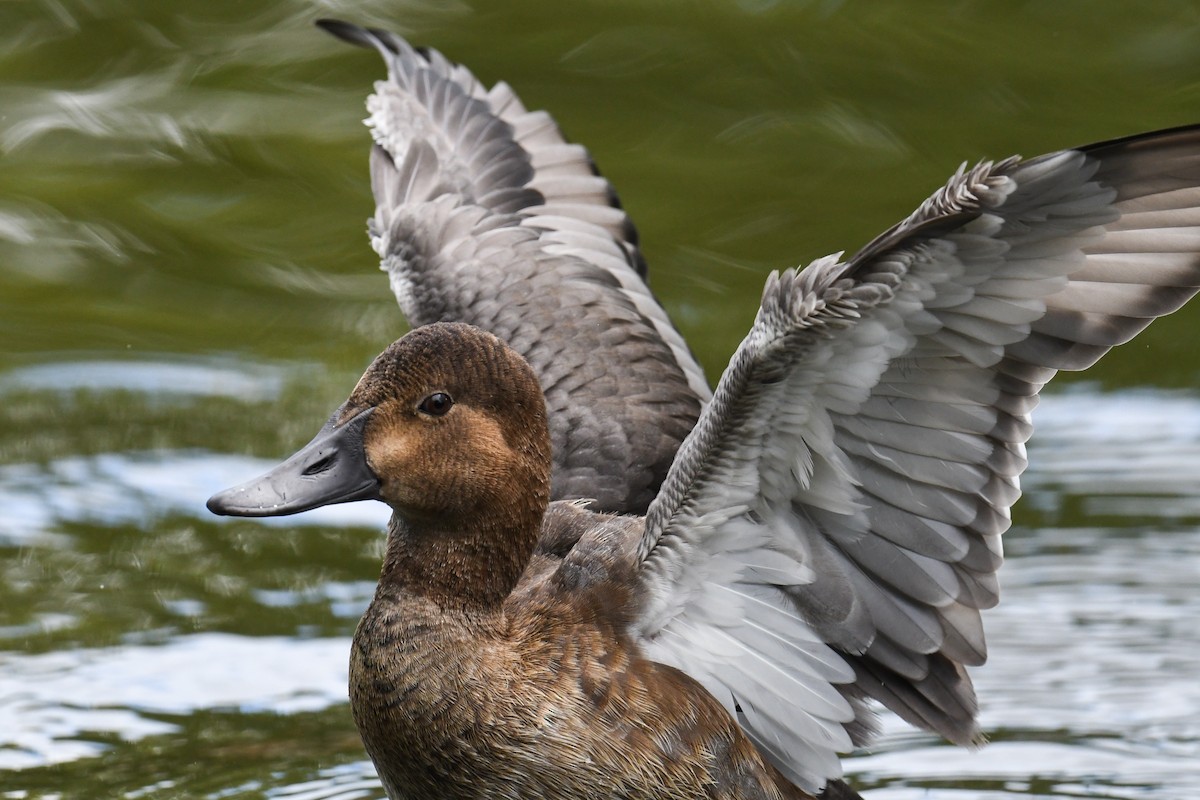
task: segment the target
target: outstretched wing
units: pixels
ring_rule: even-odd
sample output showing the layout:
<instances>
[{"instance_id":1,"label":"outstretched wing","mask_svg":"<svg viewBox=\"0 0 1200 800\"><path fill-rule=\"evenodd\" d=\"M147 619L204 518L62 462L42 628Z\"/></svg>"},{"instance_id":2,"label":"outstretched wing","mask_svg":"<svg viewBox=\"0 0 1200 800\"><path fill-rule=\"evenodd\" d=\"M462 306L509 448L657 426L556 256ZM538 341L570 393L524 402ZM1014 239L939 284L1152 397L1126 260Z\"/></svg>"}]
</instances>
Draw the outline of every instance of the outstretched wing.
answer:
<instances>
[{"instance_id":1,"label":"outstretched wing","mask_svg":"<svg viewBox=\"0 0 1200 800\"><path fill-rule=\"evenodd\" d=\"M978 738L973 690L963 667L985 661L980 611L997 603L996 573L1031 429L1030 414L1042 386L1060 369L1082 369L1162 315L1180 308L1200 287L1200 127L1134 137L1032 159L987 163L960 172L914 214L842 265L833 258L769 279L756 322L737 352L649 510L642 552L646 600L639 631L649 656L690 672L739 713L747 730L783 771L810 789L841 773L833 752L862 741L871 723L861 698L873 696L908 720L962 744Z\"/></svg>"},{"instance_id":2,"label":"outstretched wing","mask_svg":"<svg viewBox=\"0 0 1200 800\"><path fill-rule=\"evenodd\" d=\"M437 321L464 321L498 334L526 358L538 374L546 394L554 450L553 497L594 499L598 509L641 513L648 505L710 392L700 367L644 282L645 268L633 225L581 146L567 143L548 113L527 111L506 83L485 89L469 71L432 50L416 50L394 34L323 19L319 25L345 41L379 50L389 71L368 101L372 134L371 177L377 209L368 230L405 316L414 327Z\"/></svg>"}]
</instances>

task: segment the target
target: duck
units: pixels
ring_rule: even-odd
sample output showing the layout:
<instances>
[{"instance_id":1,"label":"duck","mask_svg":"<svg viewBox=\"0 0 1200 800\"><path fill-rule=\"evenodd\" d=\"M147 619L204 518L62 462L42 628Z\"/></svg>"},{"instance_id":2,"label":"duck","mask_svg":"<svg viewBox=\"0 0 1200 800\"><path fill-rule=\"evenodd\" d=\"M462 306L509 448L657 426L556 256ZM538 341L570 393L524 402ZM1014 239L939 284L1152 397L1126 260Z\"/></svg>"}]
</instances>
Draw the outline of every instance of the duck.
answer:
<instances>
[{"instance_id":1,"label":"duck","mask_svg":"<svg viewBox=\"0 0 1200 800\"><path fill-rule=\"evenodd\" d=\"M1200 288L1200 125L1146 133L1051 153L963 166L913 212L848 258L832 255L768 277L754 323L713 390L652 292L635 229L584 148L567 142L546 112L527 111L506 83L486 89L463 67L388 32L323 19L326 32L381 53L389 71L368 102L375 214L367 230L412 330L385 350L310 442L267 474L212 496L207 507L217 515L282 516L333 503L382 500L392 511L378 588L354 635L350 664L351 712L389 798L860 798L843 777L839 756L871 741L879 704L918 727L968 747L983 743L969 669L987 660L981 612L998 603L998 573L1040 389L1060 370L1082 370L1162 316L1180 309Z\"/></svg>"}]
</instances>

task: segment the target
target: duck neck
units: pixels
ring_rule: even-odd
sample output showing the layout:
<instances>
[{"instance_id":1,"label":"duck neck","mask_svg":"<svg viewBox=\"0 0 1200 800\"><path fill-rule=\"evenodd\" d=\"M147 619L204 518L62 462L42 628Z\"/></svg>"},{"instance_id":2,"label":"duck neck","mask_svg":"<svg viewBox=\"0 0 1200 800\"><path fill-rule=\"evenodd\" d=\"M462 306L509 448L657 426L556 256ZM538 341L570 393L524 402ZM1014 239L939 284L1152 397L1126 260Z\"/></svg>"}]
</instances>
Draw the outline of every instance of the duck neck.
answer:
<instances>
[{"instance_id":1,"label":"duck neck","mask_svg":"<svg viewBox=\"0 0 1200 800\"><path fill-rule=\"evenodd\" d=\"M532 556L537 540L542 512L531 514L491 515L469 528L426 521L422 524L393 513L389 528L387 546L380 582L380 590L397 589L408 595L419 595L443 607L482 610L499 607L514 589Z\"/></svg>"}]
</instances>

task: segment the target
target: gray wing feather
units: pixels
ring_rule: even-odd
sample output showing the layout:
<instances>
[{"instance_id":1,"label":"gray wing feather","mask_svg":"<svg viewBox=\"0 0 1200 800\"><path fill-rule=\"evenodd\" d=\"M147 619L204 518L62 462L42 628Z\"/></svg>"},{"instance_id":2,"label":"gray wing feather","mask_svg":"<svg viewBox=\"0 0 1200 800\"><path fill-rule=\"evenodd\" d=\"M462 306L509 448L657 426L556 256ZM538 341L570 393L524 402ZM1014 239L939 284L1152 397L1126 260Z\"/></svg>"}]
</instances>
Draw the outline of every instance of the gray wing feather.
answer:
<instances>
[{"instance_id":1,"label":"gray wing feather","mask_svg":"<svg viewBox=\"0 0 1200 800\"><path fill-rule=\"evenodd\" d=\"M567 142L546 113L526 110L511 88L502 83L486 90L468 71L431 50L416 50L394 34L323 20L322 27L352 43L378 49L388 66L388 75L368 101L372 134L371 179L377 209L368 230L405 316L413 326L448 320L469 322L503 337L532 364L545 389L554 450L553 495L556 499L591 498L600 510L642 512L655 494L681 442L710 394L703 372L644 281L645 267L634 227L583 148Z\"/></svg>"},{"instance_id":2,"label":"gray wing feather","mask_svg":"<svg viewBox=\"0 0 1200 800\"><path fill-rule=\"evenodd\" d=\"M843 264L830 258L769 280L756 323L734 357L648 513L641 554L646 602L639 629L648 650L740 704L773 708L743 719L785 773L811 788L836 775L824 757L830 726L840 724L857 743L871 730L865 698L874 697L911 722L963 744L978 740L974 692L964 668L987 658L980 611L997 603L1001 542L1026 462L1025 447L1039 390L1059 369L1082 369L1194 295L1200 285L1200 129L1189 127L1024 160L1014 159L962 169L912 215ZM850 719L761 685L748 658L704 649L716 631L754 652L758 645L740 636L739 627L764 625L754 604L732 602L718 617L702 598L717 585L736 596L763 598L798 615L788 631L826 643L854 675L829 679L853 711ZM759 548L782 556L771 574L738 568ZM680 621L694 634L685 640L672 634Z\"/></svg>"}]
</instances>

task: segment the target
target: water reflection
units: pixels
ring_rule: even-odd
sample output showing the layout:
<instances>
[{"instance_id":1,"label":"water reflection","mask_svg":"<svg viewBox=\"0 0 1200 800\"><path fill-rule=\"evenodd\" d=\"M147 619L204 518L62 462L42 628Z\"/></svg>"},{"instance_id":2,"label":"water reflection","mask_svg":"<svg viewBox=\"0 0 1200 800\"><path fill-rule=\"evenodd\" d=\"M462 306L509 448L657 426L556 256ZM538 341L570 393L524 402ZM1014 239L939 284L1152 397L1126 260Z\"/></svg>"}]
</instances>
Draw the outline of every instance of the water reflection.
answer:
<instances>
[{"instance_id":1,"label":"water reflection","mask_svg":"<svg viewBox=\"0 0 1200 800\"><path fill-rule=\"evenodd\" d=\"M173 453L156 452L111 454L57 460L44 465L18 464L0 466L0 503L6 510L6 529L0 533L0 543L14 544L36 540L71 523L80 523L147 528L164 517L175 515L194 517L206 515L205 501L217 488L242 482L273 467L276 461L197 453ZM361 503L348 506L334 506L291 517L261 522L268 527L340 526L382 529L390 514L384 506Z\"/></svg>"},{"instance_id":2,"label":"water reflection","mask_svg":"<svg viewBox=\"0 0 1200 800\"><path fill-rule=\"evenodd\" d=\"M1169 519L1200 520L1200 500L1196 467L1200 462L1200 414L1195 397L1188 394L1126 392L1115 395L1096 395L1079 389L1046 402L1034 413L1037 432L1030 446L1031 459L1038 468L1023 481L1027 502L1053 519L1054 505L1060 509L1082 495L1085 513L1092 517L1121 516L1147 520Z\"/></svg>"},{"instance_id":3,"label":"water reflection","mask_svg":"<svg viewBox=\"0 0 1200 800\"><path fill-rule=\"evenodd\" d=\"M46 363L0 373L0 394L46 390L67 393L80 390L101 391L122 390L144 394L152 402L168 401L173 398L226 397L248 402L260 402L277 398L283 389L284 371L277 366L261 364L251 366L243 364L217 365L210 360L189 363L178 357L163 360L119 361L96 360Z\"/></svg>"},{"instance_id":4,"label":"water reflection","mask_svg":"<svg viewBox=\"0 0 1200 800\"><path fill-rule=\"evenodd\" d=\"M291 785L282 786L267 793L268 797L283 800L357 800L361 798L373 798L381 796L378 782L375 778L374 768L368 760L355 764L343 765L330 769L322 770L318 778Z\"/></svg>"},{"instance_id":5,"label":"water reflection","mask_svg":"<svg viewBox=\"0 0 1200 800\"><path fill-rule=\"evenodd\" d=\"M155 717L159 715L181 715L200 709L236 709L243 712L270 711L277 714L310 712L346 702L348 638L307 640L278 637L249 638L212 633L177 638L162 646L127 646L26 656L0 654L0 769L21 769L99 755L104 747L86 740L98 733L109 733L129 742L175 730L175 726Z\"/></svg>"}]
</instances>

